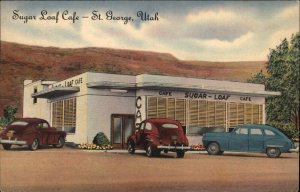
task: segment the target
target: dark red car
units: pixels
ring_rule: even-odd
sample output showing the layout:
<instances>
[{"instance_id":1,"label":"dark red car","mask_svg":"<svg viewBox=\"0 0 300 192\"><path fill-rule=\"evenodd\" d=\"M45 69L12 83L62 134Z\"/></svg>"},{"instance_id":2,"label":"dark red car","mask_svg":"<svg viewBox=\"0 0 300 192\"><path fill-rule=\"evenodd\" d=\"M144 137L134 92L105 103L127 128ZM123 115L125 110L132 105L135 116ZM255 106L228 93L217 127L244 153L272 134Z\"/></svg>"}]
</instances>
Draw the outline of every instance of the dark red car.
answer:
<instances>
[{"instance_id":1,"label":"dark red car","mask_svg":"<svg viewBox=\"0 0 300 192\"><path fill-rule=\"evenodd\" d=\"M64 145L66 136L66 132L62 131L57 131L55 127L50 127L49 123L45 120L37 118L22 118L16 120L8 125L0 134L0 142L5 150L9 150L12 145L28 145L31 150L36 150L41 145L52 145L57 148L62 148Z\"/></svg>"},{"instance_id":2,"label":"dark red car","mask_svg":"<svg viewBox=\"0 0 300 192\"><path fill-rule=\"evenodd\" d=\"M169 151L176 152L176 157L180 158L184 157L186 151L190 149L188 140L184 133L183 129L181 125L178 121L171 119L147 119L141 123L139 127L133 135L129 136L127 140L128 150L129 153L134 154L136 148L145 149L148 157L154 156L155 155L159 155L162 150L166 153Z\"/></svg>"}]
</instances>

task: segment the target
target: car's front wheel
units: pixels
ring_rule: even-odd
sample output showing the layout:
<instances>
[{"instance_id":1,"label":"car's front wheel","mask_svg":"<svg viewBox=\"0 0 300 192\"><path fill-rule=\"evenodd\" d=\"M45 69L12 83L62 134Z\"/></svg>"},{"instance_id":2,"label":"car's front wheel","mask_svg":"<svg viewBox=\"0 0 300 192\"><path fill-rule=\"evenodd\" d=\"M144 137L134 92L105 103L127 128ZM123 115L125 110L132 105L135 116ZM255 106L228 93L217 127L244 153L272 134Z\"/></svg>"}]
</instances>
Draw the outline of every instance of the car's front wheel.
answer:
<instances>
[{"instance_id":1,"label":"car's front wheel","mask_svg":"<svg viewBox=\"0 0 300 192\"><path fill-rule=\"evenodd\" d=\"M59 137L58 142L58 144L56 144L52 145L56 148L62 148L64 146L65 142L65 141L64 137Z\"/></svg>"},{"instance_id":2,"label":"car's front wheel","mask_svg":"<svg viewBox=\"0 0 300 192\"><path fill-rule=\"evenodd\" d=\"M267 148L267 152L266 152L268 157L273 158L278 158L281 154L281 152L279 148Z\"/></svg>"},{"instance_id":3,"label":"car's front wheel","mask_svg":"<svg viewBox=\"0 0 300 192\"><path fill-rule=\"evenodd\" d=\"M6 150L10 150L11 148L11 144L2 144L4 149Z\"/></svg>"},{"instance_id":4,"label":"car's front wheel","mask_svg":"<svg viewBox=\"0 0 300 192\"><path fill-rule=\"evenodd\" d=\"M154 152L150 144L149 144L146 149L146 154L148 157L152 157L154 154Z\"/></svg>"},{"instance_id":5,"label":"car's front wheel","mask_svg":"<svg viewBox=\"0 0 300 192\"><path fill-rule=\"evenodd\" d=\"M39 145L39 141L37 138L33 140L32 144L29 145L30 150L32 150L33 151L38 149Z\"/></svg>"},{"instance_id":6,"label":"car's front wheel","mask_svg":"<svg viewBox=\"0 0 300 192\"><path fill-rule=\"evenodd\" d=\"M213 142L209 144L207 148L207 151L209 155L216 155L220 154L220 148L218 144L219 143Z\"/></svg>"},{"instance_id":7,"label":"car's front wheel","mask_svg":"<svg viewBox=\"0 0 300 192\"><path fill-rule=\"evenodd\" d=\"M135 153L135 146L133 141L129 141L127 145L127 147L128 153L133 154Z\"/></svg>"},{"instance_id":8,"label":"car's front wheel","mask_svg":"<svg viewBox=\"0 0 300 192\"><path fill-rule=\"evenodd\" d=\"M176 152L176 157L179 158L183 158L185 154L185 151L181 150Z\"/></svg>"}]
</instances>

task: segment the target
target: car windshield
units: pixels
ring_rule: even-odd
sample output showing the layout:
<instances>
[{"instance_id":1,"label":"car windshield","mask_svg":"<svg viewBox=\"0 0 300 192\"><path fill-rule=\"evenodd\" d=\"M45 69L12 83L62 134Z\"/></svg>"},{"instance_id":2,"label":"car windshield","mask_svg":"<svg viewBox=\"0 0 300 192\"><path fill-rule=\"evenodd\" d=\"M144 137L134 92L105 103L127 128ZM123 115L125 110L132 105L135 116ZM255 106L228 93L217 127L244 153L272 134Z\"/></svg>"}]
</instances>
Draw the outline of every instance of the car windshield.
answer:
<instances>
[{"instance_id":1,"label":"car windshield","mask_svg":"<svg viewBox=\"0 0 300 192\"><path fill-rule=\"evenodd\" d=\"M14 122L13 122L9 125L16 125L23 126L27 126L28 124L28 122L22 121L16 121Z\"/></svg>"},{"instance_id":2,"label":"car windshield","mask_svg":"<svg viewBox=\"0 0 300 192\"><path fill-rule=\"evenodd\" d=\"M158 123L155 125L159 128L173 129L177 129L178 127L178 125L176 124L168 123L164 123L162 124Z\"/></svg>"}]
</instances>

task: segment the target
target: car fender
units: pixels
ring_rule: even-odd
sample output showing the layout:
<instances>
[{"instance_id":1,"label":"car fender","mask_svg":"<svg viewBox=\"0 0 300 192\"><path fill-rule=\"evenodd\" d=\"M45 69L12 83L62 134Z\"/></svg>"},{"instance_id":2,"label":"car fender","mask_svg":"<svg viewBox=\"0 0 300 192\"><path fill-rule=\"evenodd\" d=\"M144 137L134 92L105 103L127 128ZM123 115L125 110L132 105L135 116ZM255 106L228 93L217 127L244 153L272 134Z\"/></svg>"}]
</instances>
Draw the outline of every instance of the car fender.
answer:
<instances>
[{"instance_id":1,"label":"car fender","mask_svg":"<svg viewBox=\"0 0 300 192\"><path fill-rule=\"evenodd\" d=\"M134 135L130 136L127 138L127 144L129 141L133 141L135 145L136 143L136 136Z\"/></svg>"},{"instance_id":2,"label":"car fender","mask_svg":"<svg viewBox=\"0 0 300 192\"><path fill-rule=\"evenodd\" d=\"M264 143L266 144L264 146L266 151L267 149L268 148L279 148L281 152L286 152L290 150L288 149L292 149L291 148L288 143L288 142L281 141L277 140L270 140Z\"/></svg>"},{"instance_id":3,"label":"car fender","mask_svg":"<svg viewBox=\"0 0 300 192\"><path fill-rule=\"evenodd\" d=\"M149 143L153 144L154 145L159 145L159 136L154 134L150 134L146 136L145 140Z\"/></svg>"},{"instance_id":4,"label":"car fender","mask_svg":"<svg viewBox=\"0 0 300 192\"><path fill-rule=\"evenodd\" d=\"M66 132L62 131L58 131L57 133L56 131L56 135L58 135L58 139L60 137L62 137L66 138L66 134L67 136Z\"/></svg>"},{"instance_id":5,"label":"car fender","mask_svg":"<svg viewBox=\"0 0 300 192\"><path fill-rule=\"evenodd\" d=\"M41 142L41 137L39 133L35 133L37 134L34 134L34 136L30 138L27 142L28 144L32 144L35 139L38 139L39 143Z\"/></svg>"},{"instance_id":6,"label":"car fender","mask_svg":"<svg viewBox=\"0 0 300 192\"><path fill-rule=\"evenodd\" d=\"M26 141L28 144L34 143L33 142L35 138L36 140L36 137L39 141L40 142L41 140L40 133L36 131L27 131L29 132L25 132L22 136L22 140Z\"/></svg>"},{"instance_id":7,"label":"car fender","mask_svg":"<svg viewBox=\"0 0 300 192\"><path fill-rule=\"evenodd\" d=\"M229 140L226 136L225 138L219 137L206 137L204 138L203 136L203 143L206 149L210 143L214 142L218 143L219 146L221 151L223 151L228 150Z\"/></svg>"}]
</instances>

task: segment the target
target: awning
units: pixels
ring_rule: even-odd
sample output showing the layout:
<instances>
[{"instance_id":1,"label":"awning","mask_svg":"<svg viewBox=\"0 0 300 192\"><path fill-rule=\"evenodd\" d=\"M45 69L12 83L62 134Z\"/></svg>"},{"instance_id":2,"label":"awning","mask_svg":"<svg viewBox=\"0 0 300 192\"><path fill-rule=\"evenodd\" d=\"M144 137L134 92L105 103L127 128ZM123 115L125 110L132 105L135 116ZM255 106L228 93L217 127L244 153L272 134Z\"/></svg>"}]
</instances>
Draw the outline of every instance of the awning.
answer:
<instances>
[{"instance_id":1,"label":"awning","mask_svg":"<svg viewBox=\"0 0 300 192\"><path fill-rule=\"evenodd\" d=\"M214 93L227 94L235 94L239 95L256 96L261 96L265 97L270 96L278 96L282 94L280 92L266 91L263 90L259 91L248 90L245 88L244 90L238 89L231 89L219 87L198 86L194 85L195 86L178 84L166 83L147 82L145 83L141 83L137 84L137 88L140 89L145 89L160 90L162 89L172 91L179 91L200 92Z\"/></svg>"},{"instance_id":2,"label":"awning","mask_svg":"<svg viewBox=\"0 0 300 192\"><path fill-rule=\"evenodd\" d=\"M54 87L49 89L48 89L35 93L34 92L31 96L34 98L46 98L48 99L56 97L63 96L68 94L75 93L80 91L80 88L78 87Z\"/></svg>"},{"instance_id":3,"label":"awning","mask_svg":"<svg viewBox=\"0 0 300 192\"><path fill-rule=\"evenodd\" d=\"M178 84L172 83L168 83L148 82L134 83L112 82L104 81L100 81L98 82L93 82L87 83L87 88L107 89L136 90L140 89L157 90L178 91L199 92L213 93L222 94L232 94L250 96L259 96L263 97L274 96L278 96L282 94L279 92L268 91L262 90L247 90L246 86L245 89L237 89L222 87L213 86L195 85Z\"/></svg>"}]
</instances>

